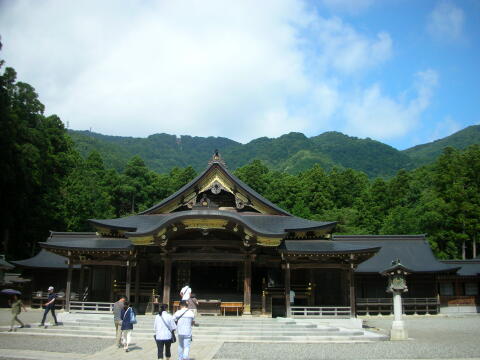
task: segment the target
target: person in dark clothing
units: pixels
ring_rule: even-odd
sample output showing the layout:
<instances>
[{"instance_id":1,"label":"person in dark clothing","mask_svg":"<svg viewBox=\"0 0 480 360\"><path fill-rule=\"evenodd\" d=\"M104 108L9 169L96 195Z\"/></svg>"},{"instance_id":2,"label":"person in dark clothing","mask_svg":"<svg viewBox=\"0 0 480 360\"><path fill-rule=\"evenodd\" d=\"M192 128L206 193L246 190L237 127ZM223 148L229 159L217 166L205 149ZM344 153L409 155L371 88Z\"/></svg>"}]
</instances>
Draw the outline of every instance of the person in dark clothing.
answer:
<instances>
[{"instance_id":1,"label":"person in dark clothing","mask_svg":"<svg viewBox=\"0 0 480 360\"><path fill-rule=\"evenodd\" d=\"M42 320L39 326L45 326L46 328L45 323L46 317L49 311L51 311L55 324L55 326L58 326L59 324L56 317L55 312L55 303L57 298L57 294L55 293L54 292L54 288L55 287L51 286L48 289L48 298L46 303L45 304L45 309Z\"/></svg>"},{"instance_id":2,"label":"person in dark clothing","mask_svg":"<svg viewBox=\"0 0 480 360\"><path fill-rule=\"evenodd\" d=\"M131 336L133 329L133 324L131 321L132 312L134 315L134 311L133 308L129 303L128 301L125 301L124 305L124 309L122 309L121 314L122 326L121 324L122 336L121 341L123 345L125 351L128 352L129 350L129 345L131 341Z\"/></svg>"},{"instance_id":3,"label":"person in dark clothing","mask_svg":"<svg viewBox=\"0 0 480 360\"><path fill-rule=\"evenodd\" d=\"M124 306L126 299L124 296L120 296L119 301L115 302L113 308L114 322L116 330L116 341L115 341L118 347L121 347L121 326L122 324L121 313L124 308Z\"/></svg>"}]
</instances>

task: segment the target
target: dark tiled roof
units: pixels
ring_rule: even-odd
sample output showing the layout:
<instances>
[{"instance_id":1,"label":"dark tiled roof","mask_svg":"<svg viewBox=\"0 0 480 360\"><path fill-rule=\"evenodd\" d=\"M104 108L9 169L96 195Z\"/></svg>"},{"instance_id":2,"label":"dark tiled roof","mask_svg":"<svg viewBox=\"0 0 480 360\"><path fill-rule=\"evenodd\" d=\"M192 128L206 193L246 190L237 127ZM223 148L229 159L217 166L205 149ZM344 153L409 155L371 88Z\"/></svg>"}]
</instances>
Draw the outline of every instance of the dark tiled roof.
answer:
<instances>
[{"instance_id":1,"label":"dark tiled roof","mask_svg":"<svg viewBox=\"0 0 480 360\"><path fill-rule=\"evenodd\" d=\"M415 272L454 272L459 267L445 264L436 259L424 235L333 235L333 241L345 244L372 247L381 247L380 251L374 256L359 265L356 271L358 273L378 273L383 271L391 266L392 261L398 258L405 267Z\"/></svg>"},{"instance_id":2,"label":"dark tiled roof","mask_svg":"<svg viewBox=\"0 0 480 360\"><path fill-rule=\"evenodd\" d=\"M46 242L39 243L43 248L62 249L70 249L121 250L125 249L125 245L131 246L130 241L125 239L101 239L93 232L52 232ZM55 254L42 248L39 253L32 257L24 260L12 261L13 264L21 267L32 268L65 269L69 266L66 264L67 258L63 256ZM79 265L74 265L74 268L79 268Z\"/></svg>"},{"instance_id":3,"label":"dark tiled roof","mask_svg":"<svg viewBox=\"0 0 480 360\"><path fill-rule=\"evenodd\" d=\"M67 258L50 252L46 250L42 249L39 253L32 257L24 260L13 261L11 262L20 267L31 268L59 269L65 269L69 266L66 264ZM79 268L79 265L74 265L74 268Z\"/></svg>"},{"instance_id":4,"label":"dark tiled roof","mask_svg":"<svg viewBox=\"0 0 480 360\"><path fill-rule=\"evenodd\" d=\"M247 215L233 211L219 210L213 210L190 210L166 214L150 215L137 215L123 218L102 220L94 219L89 220L95 225L124 230L128 230L127 236L138 236L153 233L162 227L183 219L194 218L215 218L231 220L244 225L257 234L269 236L283 236L290 231L297 230L313 230L331 228L335 226L336 222L321 222L308 220L292 216L252 214Z\"/></svg>"},{"instance_id":5,"label":"dark tiled roof","mask_svg":"<svg viewBox=\"0 0 480 360\"><path fill-rule=\"evenodd\" d=\"M286 215L290 215L288 212L282 209L265 198L235 176L228 171L220 162L213 162L210 166L194 179L189 183L185 185L176 192L166 198L157 204L146 210L140 213L141 215L148 214L157 209L163 206L174 199L178 197L183 193L188 190L195 187L197 184L204 176L215 168L218 168L234 182L239 188L243 190L254 198L271 208L277 211L281 214Z\"/></svg>"},{"instance_id":6,"label":"dark tiled roof","mask_svg":"<svg viewBox=\"0 0 480 360\"><path fill-rule=\"evenodd\" d=\"M11 264L2 258L0 258L0 269L8 269L6 270L14 268L14 265Z\"/></svg>"},{"instance_id":7,"label":"dark tiled roof","mask_svg":"<svg viewBox=\"0 0 480 360\"><path fill-rule=\"evenodd\" d=\"M281 252L294 253L310 253L314 254L319 253L348 253L371 252L377 252L380 247L365 246L353 244L345 244L329 240L286 240L280 245L279 249Z\"/></svg>"},{"instance_id":8,"label":"dark tiled roof","mask_svg":"<svg viewBox=\"0 0 480 360\"><path fill-rule=\"evenodd\" d=\"M67 249L78 250L82 249L89 250L123 250L127 251L134 248L129 239L107 239L91 238L89 239L77 239L65 241L47 242L40 243L41 246L48 249Z\"/></svg>"},{"instance_id":9,"label":"dark tiled roof","mask_svg":"<svg viewBox=\"0 0 480 360\"><path fill-rule=\"evenodd\" d=\"M461 268L457 271L457 275L464 276L480 276L480 259L476 258L477 259L463 260L442 260L441 262L448 265L460 267Z\"/></svg>"}]
</instances>

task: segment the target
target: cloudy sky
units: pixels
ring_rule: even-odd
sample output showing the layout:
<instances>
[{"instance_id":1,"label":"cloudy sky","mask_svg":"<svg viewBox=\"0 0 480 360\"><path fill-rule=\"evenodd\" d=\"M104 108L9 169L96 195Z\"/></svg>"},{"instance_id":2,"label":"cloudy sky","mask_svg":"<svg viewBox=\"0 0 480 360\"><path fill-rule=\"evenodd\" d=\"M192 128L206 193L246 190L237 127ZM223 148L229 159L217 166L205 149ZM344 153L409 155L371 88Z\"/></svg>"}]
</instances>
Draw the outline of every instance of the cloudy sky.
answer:
<instances>
[{"instance_id":1,"label":"cloudy sky","mask_svg":"<svg viewBox=\"0 0 480 360\"><path fill-rule=\"evenodd\" d=\"M161 1L139 0L114 1L20 0L14 1L0 0L0 31L3 47L0 57L17 70L19 80L30 83L38 92L48 114L58 114L71 129L88 129L105 134L144 137L154 133L201 136L224 136L244 143L261 136L276 137L293 130L313 137L325 131L340 131L349 135L377 139L400 149L439 138L480 121L480 0L321 0L311 1L289 0L234 0Z\"/></svg>"}]
</instances>

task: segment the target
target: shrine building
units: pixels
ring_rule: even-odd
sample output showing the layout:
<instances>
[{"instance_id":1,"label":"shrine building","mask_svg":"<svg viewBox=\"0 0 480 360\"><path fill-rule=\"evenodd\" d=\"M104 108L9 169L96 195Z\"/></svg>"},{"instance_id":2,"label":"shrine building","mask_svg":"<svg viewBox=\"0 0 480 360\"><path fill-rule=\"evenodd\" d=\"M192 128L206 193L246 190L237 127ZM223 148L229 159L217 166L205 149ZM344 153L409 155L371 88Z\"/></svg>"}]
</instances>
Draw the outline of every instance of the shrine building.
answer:
<instances>
[{"instance_id":1,"label":"shrine building","mask_svg":"<svg viewBox=\"0 0 480 360\"><path fill-rule=\"evenodd\" d=\"M441 262L435 258L424 235L334 235L336 222L311 221L294 216L267 200L232 174L216 152L205 170L192 181L159 203L136 215L113 219L89 219L96 232L52 232L46 242L40 243L42 250L32 258L12 262L32 279L32 300L50 285L65 292L65 308L68 312L88 303L112 303L122 294L135 303L139 310L149 312L157 301L175 307L179 298L179 290L188 283L201 302L199 311L221 314L262 314L266 316L350 316L391 312L391 298L385 291L388 282L380 274L397 258L411 271L407 281L409 291L405 295L405 312L424 314L440 312L440 308L456 301L475 308L479 302L478 293L480 261L462 262Z\"/></svg>"}]
</instances>

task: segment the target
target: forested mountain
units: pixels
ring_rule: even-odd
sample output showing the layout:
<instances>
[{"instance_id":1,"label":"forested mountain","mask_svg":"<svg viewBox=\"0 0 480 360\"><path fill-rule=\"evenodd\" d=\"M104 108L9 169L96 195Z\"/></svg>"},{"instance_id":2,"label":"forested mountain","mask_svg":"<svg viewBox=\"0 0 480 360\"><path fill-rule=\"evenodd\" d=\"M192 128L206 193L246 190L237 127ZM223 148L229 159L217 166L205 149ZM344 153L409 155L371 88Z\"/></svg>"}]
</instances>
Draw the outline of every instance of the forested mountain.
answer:
<instances>
[{"instance_id":1,"label":"forested mountain","mask_svg":"<svg viewBox=\"0 0 480 360\"><path fill-rule=\"evenodd\" d=\"M205 138L201 137L182 136L178 138L174 135L163 134L155 134L145 138L139 138L103 135L94 132L69 130L70 135L74 141L76 149L85 157L92 151L96 151L100 153L107 167L114 168L119 171L124 169L128 161L134 156L140 156L150 169L160 173L169 171L173 168L191 166L197 171L204 168L211 157L215 149L219 149L223 152L227 149L241 146L241 144L226 138L209 137Z\"/></svg>"},{"instance_id":2,"label":"forested mountain","mask_svg":"<svg viewBox=\"0 0 480 360\"><path fill-rule=\"evenodd\" d=\"M149 168L157 172L167 172L177 166L181 167L192 166L197 172L204 169L214 149L219 149L230 169L235 169L255 160L262 160L269 168L294 174L308 169L317 164L328 170L335 166L363 171L371 177L394 175L401 168L411 168L411 160L407 155L383 143L369 139L361 139L330 131L310 139L300 133L291 133L275 138L261 137L244 145L225 138L184 136L178 137L166 134L157 134L144 138L109 136L83 131L69 130L77 149L84 157L94 150L101 154L107 167L112 167L121 171L132 156L138 155L143 159Z\"/></svg>"},{"instance_id":3,"label":"forested mountain","mask_svg":"<svg viewBox=\"0 0 480 360\"><path fill-rule=\"evenodd\" d=\"M462 150L473 144L480 144L480 125L472 125L451 135L441 139L436 140L432 142L412 147L403 151L403 153L409 156L417 166L428 164L435 160L447 146Z\"/></svg>"},{"instance_id":4,"label":"forested mountain","mask_svg":"<svg viewBox=\"0 0 480 360\"><path fill-rule=\"evenodd\" d=\"M123 170L130 157L139 155L149 168L160 173L169 171L175 167L191 166L197 171L203 170L214 149L219 149L230 169L235 169L256 160L261 160L271 169L295 174L308 169L317 164L328 171L334 167L349 168L365 172L371 178L393 176L399 169L412 169L434 161L448 145L461 150L472 144L480 143L480 126L471 126L448 137L402 151L370 138L362 139L348 136L338 132L328 132L309 138L300 133L291 133L275 138L264 137L253 140L245 145L226 138L216 137L198 137L184 136L178 137L166 134L157 134L144 138L109 136L86 131L69 130L77 149L85 158L93 149L100 153L107 167L112 167L119 171Z\"/></svg>"},{"instance_id":5,"label":"forested mountain","mask_svg":"<svg viewBox=\"0 0 480 360\"><path fill-rule=\"evenodd\" d=\"M291 133L275 139L260 138L243 145L225 138L177 137L165 134L153 135L145 139L106 136L85 132L66 131L58 116L44 116L44 107L33 87L17 80L13 68L3 68L0 60L0 154L3 160L0 165L0 251L10 259L24 258L38 252L38 242L45 240L49 231L84 231L91 230L86 220L90 218L109 218L126 216L146 209L169 195L194 178L199 170L203 170L214 149L218 148L238 177L268 199L294 215L309 219L338 221L336 232L354 234L411 234L426 233L435 254L442 258L475 257L480 228L480 145L473 145L462 151L447 147L432 164L412 170L396 170L415 166L408 154L413 154L424 161L429 154L437 155L435 148L451 145L464 148L468 143L477 143L478 127L471 127L446 139L402 152L372 139L360 139L333 132L310 138L298 133ZM371 178L380 175L392 175L387 178Z\"/></svg>"}]
</instances>

